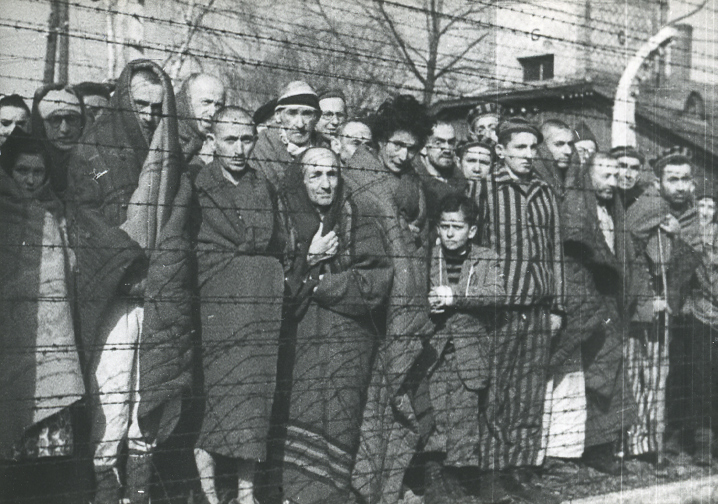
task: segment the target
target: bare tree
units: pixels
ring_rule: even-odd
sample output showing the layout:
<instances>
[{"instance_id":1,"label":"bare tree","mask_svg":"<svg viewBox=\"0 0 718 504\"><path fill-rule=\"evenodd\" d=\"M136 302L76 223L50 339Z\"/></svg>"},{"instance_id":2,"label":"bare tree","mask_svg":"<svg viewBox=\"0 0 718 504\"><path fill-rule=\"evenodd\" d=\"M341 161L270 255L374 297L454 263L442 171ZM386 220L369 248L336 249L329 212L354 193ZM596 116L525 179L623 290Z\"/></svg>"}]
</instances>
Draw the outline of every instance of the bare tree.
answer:
<instances>
[{"instance_id":1,"label":"bare tree","mask_svg":"<svg viewBox=\"0 0 718 504\"><path fill-rule=\"evenodd\" d=\"M179 47L169 53L162 65L172 79L177 79L183 65L190 54L190 49L194 38L202 26L203 19L211 9L216 0L209 0L198 4L195 0L189 0L186 5L186 9L183 16L186 27L184 37Z\"/></svg>"},{"instance_id":2,"label":"bare tree","mask_svg":"<svg viewBox=\"0 0 718 504\"><path fill-rule=\"evenodd\" d=\"M475 72L478 62L469 58L478 52L478 47L488 35L488 24L482 23L482 18L488 15L488 9L492 7L491 2L480 2L468 0L424 0L414 3L402 3L386 0L353 0L354 7L363 14L371 26L375 37L383 38L385 44L392 49L393 56L401 62L407 73L417 81L422 92L424 102L429 105L442 81L459 73ZM332 11L333 0L314 0L318 13L325 21L334 37L344 46L351 46L357 42L354 33L341 30Z\"/></svg>"}]
</instances>

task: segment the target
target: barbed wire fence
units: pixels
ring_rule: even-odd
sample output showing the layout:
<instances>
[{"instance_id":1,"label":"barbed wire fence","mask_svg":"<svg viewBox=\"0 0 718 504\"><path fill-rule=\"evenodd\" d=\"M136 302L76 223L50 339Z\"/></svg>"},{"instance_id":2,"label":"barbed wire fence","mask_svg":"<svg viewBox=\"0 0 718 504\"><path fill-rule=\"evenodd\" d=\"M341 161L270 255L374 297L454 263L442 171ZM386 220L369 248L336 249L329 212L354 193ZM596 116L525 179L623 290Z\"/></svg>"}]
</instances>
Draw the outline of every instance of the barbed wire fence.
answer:
<instances>
[{"instance_id":1,"label":"barbed wire fence","mask_svg":"<svg viewBox=\"0 0 718 504\"><path fill-rule=\"evenodd\" d=\"M508 116L524 116L537 124L558 117L576 128L582 121L592 125L602 151L610 147L611 112L616 85L630 57L666 24L673 10L699 8L714 17L716 5L657 0L571 2L564 0L543 3L483 1L407 2L382 0L307 0L278 5L228 0L153 2L126 0L80 1L8 0L0 16L0 94L17 93L30 103L37 88L46 83L115 82L127 62L142 57L158 63L172 80L176 94L189 74L200 72L216 75L227 87L227 103L251 113L277 95L290 80L306 80L316 89L339 88L346 94L350 117L371 115L387 97L409 93L455 126L459 137L467 137L466 113L479 101L502 102ZM201 281L194 277L192 299L160 289L152 303L188 303L193 342L179 351L170 338L152 349L192 354L192 382L182 398L182 413L173 433L154 451L152 502L202 502L203 487L193 451L203 421L211 417L209 397L230 396L236 409L253 409L255 397L240 396L238 391L256 388L285 406L292 388L308 419L323 400L338 410L322 411L316 419L334 433L359 428L370 377L387 321L381 321L382 305L368 308L366 299L348 298L346 310L358 314L361 331L322 327L306 341L280 341L280 326L288 308L284 291L268 295L266 290L199 295ZM21 373L0 373L0 417L14 428L21 422L25 439L43 439L34 419L76 398L54 421L71 424L75 453L56 452L39 463L1 453L2 502L89 502L94 488L90 432L97 428L87 406L97 401L87 363L108 346L82 334L78 305L114 297L115 293L84 292L68 277L64 295L41 291L35 265L4 271L0 318L10 329L39 332L38 320L25 320L38 305L66 305L74 321L74 341L32 343L0 336L3 363L20 363ZM681 39L646 63L640 76L637 126L639 147L652 159L678 144L692 152L699 184L713 185L715 88L712 79L691 80L691 75L715 76L714 26L704 23L687 32L693 45ZM670 349L683 359L672 360L668 386L663 375L650 391L671 396L667 418L651 418L682 436L681 424L693 425L695 376L689 339L674 336ZM24 383L40 355L69 355L79 348L84 394L69 389L46 397L18 397L10 393L14 383ZM270 327L230 330L227 338L202 342L202 309L217 313L237 311L240 315L273 307L279 314ZM448 399L462 383L436 367L427 373L442 394L433 416L469 418L486 406L486 397L477 392L476 404L451 403ZM28 241L9 234L0 254L42 257L49 250L67 250L62 239L48 246L47 236L27 224ZM655 474L644 471L629 481L608 481L599 473L590 473L583 488L555 489L565 498L629 486L655 485ZM240 347L253 350L224 371L214 390L203 389L202 376L218 360ZM552 55L552 77L527 81L521 59ZM356 456L356 447L339 447L337 458L304 469L327 480L342 468L344 451ZM459 331L435 359L445 362L471 345L478 334ZM372 275L379 275L382 261L412 260L411 256L373 250L364 253ZM230 459L217 457L217 472L222 490L237 492ZM201 250L228 262L239 255L280 256L283 251L235 251ZM218 425L211 435L236 445L244 426ZM676 314L675 335L688 335L701 330L690 316ZM255 483L271 489L259 498L272 500L276 474L262 466ZM310 461L314 445L287 447L284 460ZM422 488L424 466L415 462L403 482L407 488ZM121 253L113 242L103 250L76 243L66 258L91 252ZM184 253L184 242L151 249L147 255ZM688 90L697 92L705 110L691 114L687 106ZM494 351L498 326L487 323L483 343ZM245 201L241 211L257 214L279 211ZM624 323L618 354L625 355L631 324ZM380 219L387 217L374 207L362 208L361 218ZM426 305L398 295L393 301L413 310ZM656 335L641 327L651 351L660 353ZM286 418L278 427L283 436L308 426L287 424ZM402 332L391 336L410 346L418 335ZM491 356L468 371L489 374ZM489 319L501 319L500 307L477 312ZM219 202L212 209L233 214L238 208ZM118 343L112 350L136 352L136 344ZM18 419L12 415L31 404L32 416ZM268 385L266 363L280 362ZM105 405L127 406L128 392ZM709 471L690 466L687 476L699 478ZM197 205L165 203L171 211L184 206L199 213ZM174 384L154 391L168 396L175 393ZM112 149L117 146L95 141L89 146ZM626 372L644 375L626 360ZM196 118L178 114L172 119L191 122ZM638 386L636 376L617 381ZM343 211L360 221L350 204ZM286 162L254 156L257 162ZM342 411L341 400L357 402ZM260 283L262 276L252 272L251 279ZM649 330L664 330L659 322Z\"/></svg>"}]
</instances>

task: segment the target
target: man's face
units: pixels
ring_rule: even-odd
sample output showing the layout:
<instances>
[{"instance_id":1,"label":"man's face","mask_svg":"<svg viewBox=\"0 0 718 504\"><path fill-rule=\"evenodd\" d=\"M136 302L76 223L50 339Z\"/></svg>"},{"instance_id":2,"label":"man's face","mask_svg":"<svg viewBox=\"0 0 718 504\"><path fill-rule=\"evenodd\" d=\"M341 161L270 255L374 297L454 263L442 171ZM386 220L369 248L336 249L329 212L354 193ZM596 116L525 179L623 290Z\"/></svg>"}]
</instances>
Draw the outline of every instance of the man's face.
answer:
<instances>
[{"instance_id":1,"label":"man's face","mask_svg":"<svg viewBox=\"0 0 718 504\"><path fill-rule=\"evenodd\" d=\"M612 159L599 159L593 163L590 173L591 182L597 198L602 201L612 201L615 190L617 186L617 179L618 171L617 162Z\"/></svg>"},{"instance_id":2,"label":"man's face","mask_svg":"<svg viewBox=\"0 0 718 504\"><path fill-rule=\"evenodd\" d=\"M477 140L487 142L491 144L496 144L498 140L496 131L499 123L499 118L497 115L489 114L490 115L479 116L472 124L472 129Z\"/></svg>"},{"instance_id":3,"label":"man's face","mask_svg":"<svg viewBox=\"0 0 718 504\"><path fill-rule=\"evenodd\" d=\"M372 140L372 136L370 128L365 124L358 122L349 122L343 128L342 132L333 142L335 151L340 157L343 162L347 164L359 146L364 145L369 145Z\"/></svg>"},{"instance_id":4,"label":"man's face","mask_svg":"<svg viewBox=\"0 0 718 504\"><path fill-rule=\"evenodd\" d=\"M47 138L53 146L62 151L69 151L78 141L82 133L82 118L80 114L74 111L58 111L47 116L43 121Z\"/></svg>"},{"instance_id":5,"label":"man's face","mask_svg":"<svg viewBox=\"0 0 718 504\"><path fill-rule=\"evenodd\" d=\"M499 157L503 159L508 169L516 175L520 177L526 177L531 173L532 167L532 162L536 155L538 143L538 139L533 133L527 132L521 132L512 134L511 138L505 146L501 144L496 144L496 152Z\"/></svg>"},{"instance_id":6,"label":"man's face","mask_svg":"<svg viewBox=\"0 0 718 504\"><path fill-rule=\"evenodd\" d=\"M663 198L675 207L682 207L688 202L691 196L693 189L692 170L690 165L684 164L680 165L668 165L664 167L662 176L660 180L660 188Z\"/></svg>"},{"instance_id":7,"label":"man's face","mask_svg":"<svg viewBox=\"0 0 718 504\"><path fill-rule=\"evenodd\" d=\"M632 189L638 181L641 169L641 164L640 160L634 157L629 157L625 156L617 158L618 170L618 188L624 191Z\"/></svg>"},{"instance_id":8,"label":"man's face","mask_svg":"<svg viewBox=\"0 0 718 504\"><path fill-rule=\"evenodd\" d=\"M153 84L140 74L136 74L131 81L131 93L133 104L142 128L150 136L153 134L160 121L162 113L163 89L160 84Z\"/></svg>"},{"instance_id":9,"label":"man's face","mask_svg":"<svg viewBox=\"0 0 718 504\"><path fill-rule=\"evenodd\" d=\"M463 174L467 180L479 180L486 179L490 173L492 162L491 153L485 148L478 146L470 148L466 151L461 159L461 166Z\"/></svg>"},{"instance_id":10,"label":"man's face","mask_svg":"<svg viewBox=\"0 0 718 504\"><path fill-rule=\"evenodd\" d=\"M313 204L321 209L329 207L334 201L339 180L339 176L338 167L328 162L325 164L307 164L303 165L304 183L309 199Z\"/></svg>"},{"instance_id":11,"label":"man's face","mask_svg":"<svg viewBox=\"0 0 718 504\"><path fill-rule=\"evenodd\" d=\"M11 106L3 106L0 110L0 145L2 145L13 130L18 127L28 133L29 121L29 114L22 108Z\"/></svg>"},{"instance_id":12,"label":"man's face","mask_svg":"<svg viewBox=\"0 0 718 504\"><path fill-rule=\"evenodd\" d=\"M246 118L233 118L229 115L228 120L224 120L215 126L215 133L210 133L209 138L214 141L214 152L216 158L224 169L233 174L237 175L246 169L247 161L253 150L256 143L256 135L253 127Z\"/></svg>"},{"instance_id":13,"label":"man's face","mask_svg":"<svg viewBox=\"0 0 718 504\"><path fill-rule=\"evenodd\" d=\"M473 239L477 231L477 227L466 222L466 218L461 210L456 212L442 212L438 226L438 232L441 243L444 249L453 252L458 251L462 251L467 247L469 240Z\"/></svg>"},{"instance_id":14,"label":"man's face","mask_svg":"<svg viewBox=\"0 0 718 504\"><path fill-rule=\"evenodd\" d=\"M705 197L697 201L697 208L699 217L699 221L702 227L706 227L714 220L716 209L716 204L714 199L709 197Z\"/></svg>"},{"instance_id":15,"label":"man's face","mask_svg":"<svg viewBox=\"0 0 718 504\"><path fill-rule=\"evenodd\" d=\"M346 104L340 97L331 97L325 98L319 101L321 113L316 125L317 132L327 139L330 139L337 136L339 127L343 124L346 119Z\"/></svg>"},{"instance_id":16,"label":"man's face","mask_svg":"<svg viewBox=\"0 0 718 504\"><path fill-rule=\"evenodd\" d=\"M597 150L597 146L595 142L591 140L581 140L575 142L574 146L580 158L582 165L586 163L590 156L594 154Z\"/></svg>"},{"instance_id":17,"label":"man's face","mask_svg":"<svg viewBox=\"0 0 718 504\"><path fill-rule=\"evenodd\" d=\"M104 96L96 95L88 95L83 97L83 101L87 112L96 121L108 107L110 102Z\"/></svg>"},{"instance_id":18,"label":"man's face","mask_svg":"<svg viewBox=\"0 0 718 504\"><path fill-rule=\"evenodd\" d=\"M303 106L288 106L281 109L279 113L279 120L286 133L288 140L292 143L299 146L303 146L309 143L318 119L318 112L311 108Z\"/></svg>"},{"instance_id":19,"label":"man's face","mask_svg":"<svg viewBox=\"0 0 718 504\"><path fill-rule=\"evenodd\" d=\"M20 154L12 171L12 178L21 189L27 194L31 194L39 188L45 180L46 172L44 161L41 155L37 154Z\"/></svg>"},{"instance_id":20,"label":"man's face","mask_svg":"<svg viewBox=\"0 0 718 504\"><path fill-rule=\"evenodd\" d=\"M564 170L568 169L572 153L573 132L565 129L554 127L549 127L545 135L544 142L550 153L557 168Z\"/></svg>"},{"instance_id":21,"label":"man's face","mask_svg":"<svg viewBox=\"0 0 718 504\"><path fill-rule=\"evenodd\" d=\"M454 163L454 154L457 140L454 128L448 124L439 124L434 127L425 147L427 159L432 166L437 170L441 172L446 172L450 170Z\"/></svg>"},{"instance_id":22,"label":"man's face","mask_svg":"<svg viewBox=\"0 0 718 504\"><path fill-rule=\"evenodd\" d=\"M194 116L197 120L198 129L203 135L207 135L210 131L212 126L212 119L217 112L225 106L225 89L222 83L218 79L208 76L203 75L196 78L191 84L189 90L190 102Z\"/></svg>"},{"instance_id":23,"label":"man's face","mask_svg":"<svg viewBox=\"0 0 718 504\"><path fill-rule=\"evenodd\" d=\"M391 171L398 174L409 168L414 158L419 151L420 147L418 140L411 132L400 130L394 132L392 136L385 142L379 142L379 154L385 166Z\"/></svg>"}]
</instances>

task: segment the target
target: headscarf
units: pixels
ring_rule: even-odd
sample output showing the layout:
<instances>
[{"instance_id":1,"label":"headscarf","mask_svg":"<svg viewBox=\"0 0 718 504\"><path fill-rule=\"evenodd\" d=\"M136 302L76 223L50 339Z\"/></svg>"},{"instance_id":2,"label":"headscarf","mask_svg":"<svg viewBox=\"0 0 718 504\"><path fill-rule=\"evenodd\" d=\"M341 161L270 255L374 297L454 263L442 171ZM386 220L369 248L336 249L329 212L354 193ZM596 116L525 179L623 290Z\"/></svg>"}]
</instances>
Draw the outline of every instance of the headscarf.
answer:
<instances>
[{"instance_id":1,"label":"headscarf","mask_svg":"<svg viewBox=\"0 0 718 504\"><path fill-rule=\"evenodd\" d=\"M49 162L47 167L51 186L55 193L62 196L67 188L68 180L68 169L71 155L71 151L64 151L57 148L48 140L43 118L48 116L52 113L67 109L80 113L83 131L86 123L86 117L84 103L81 97L72 88L60 83L54 83L40 87L34 94L31 117L31 130L34 135L43 142L46 158Z\"/></svg>"}]
</instances>

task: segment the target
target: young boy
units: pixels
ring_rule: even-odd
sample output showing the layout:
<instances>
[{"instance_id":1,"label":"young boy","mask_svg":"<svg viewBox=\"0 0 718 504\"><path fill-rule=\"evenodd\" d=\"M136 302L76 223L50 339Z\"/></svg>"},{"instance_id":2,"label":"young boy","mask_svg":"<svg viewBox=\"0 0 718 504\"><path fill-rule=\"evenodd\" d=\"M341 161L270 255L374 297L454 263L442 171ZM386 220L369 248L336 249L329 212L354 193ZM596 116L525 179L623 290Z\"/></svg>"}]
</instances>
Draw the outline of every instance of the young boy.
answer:
<instances>
[{"instance_id":1,"label":"young boy","mask_svg":"<svg viewBox=\"0 0 718 504\"><path fill-rule=\"evenodd\" d=\"M435 430L425 450L446 454L445 466L470 467L479 465L479 391L486 387L489 376L489 327L495 311L490 308L502 303L505 291L497 253L471 243L477 231L476 216L477 210L472 200L465 196L449 195L441 201L438 228L439 241L434 249L431 263L429 300L432 316L437 329L431 341L438 358L429 372L430 394L435 416Z\"/></svg>"},{"instance_id":2,"label":"young boy","mask_svg":"<svg viewBox=\"0 0 718 504\"><path fill-rule=\"evenodd\" d=\"M485 143L477 141L470 141L461 145L458 150L459 162L462 171L467 181L476 181L485 180L493 167L494 159L493 147Z\"/></svg>"}]
</instances>

